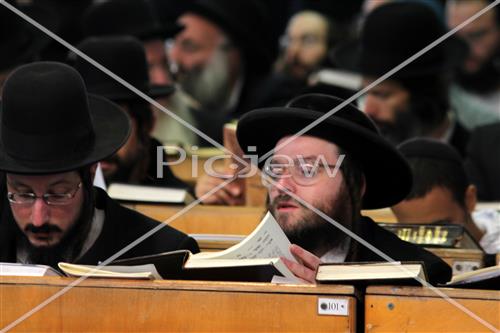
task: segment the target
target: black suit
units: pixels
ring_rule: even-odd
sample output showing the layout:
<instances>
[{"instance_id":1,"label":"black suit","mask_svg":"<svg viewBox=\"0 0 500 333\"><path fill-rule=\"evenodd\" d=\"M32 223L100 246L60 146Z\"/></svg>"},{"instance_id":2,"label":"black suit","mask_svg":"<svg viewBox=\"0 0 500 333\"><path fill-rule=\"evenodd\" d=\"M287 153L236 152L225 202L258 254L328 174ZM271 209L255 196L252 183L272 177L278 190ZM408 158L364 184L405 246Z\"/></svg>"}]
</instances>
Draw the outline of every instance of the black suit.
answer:
<instances>
[{"instance_id":1,"label":"black suit","mask_svg":"<svg viewBox=\"0 0 500 333\"><path fill-rule=\"evenodd\" d=\"M480 201L496 201L500 200L500 123L496 123L479 127L473 131L469 142L467 157L465 164L470 181L478 187L478 197Z\"/></svg>"},{"instance_id":2,"label":"black suit","mask_svg":"<svg viewBox=\"0 0 500 333\"><path fill-rule=\"evenodd\" d=\"M357 234L370 244L396 261L419 261L424 263L428 276L428 282L434 285L438 283L446 283L451 279L452 273L451 268L441 259L433 254L418 246L400 239L394 234L386 230L367 217L362 217L356 226ZM348 255L346 261L356 262L375 261L387 261L370 250L355 241L351 243L351 247Z\"/></svg>"},{"instance_id":3,"label":"black suit","mask_svg":"<svg viewBox=\"0 0 500 333\"><path fill-rule=\"evenodd\" d=\"M159 225L159 223L137 212L122 206L112 199L101 189L96 189L96 208L104 210L105 218L102 230L92 247L74 263L96 265L101 261L104 261L146 233ZM165 224L164 227L122 255L121 259L147 255L183 249L187 249L194 253L199 252L198 246L195 240L183 233ZM16 241L15 232L16 224L12 216L8 203L4 203L5 209L2 213L2 220L0 224L0 262L16 262Z\"/></svg>"}]
</instances>

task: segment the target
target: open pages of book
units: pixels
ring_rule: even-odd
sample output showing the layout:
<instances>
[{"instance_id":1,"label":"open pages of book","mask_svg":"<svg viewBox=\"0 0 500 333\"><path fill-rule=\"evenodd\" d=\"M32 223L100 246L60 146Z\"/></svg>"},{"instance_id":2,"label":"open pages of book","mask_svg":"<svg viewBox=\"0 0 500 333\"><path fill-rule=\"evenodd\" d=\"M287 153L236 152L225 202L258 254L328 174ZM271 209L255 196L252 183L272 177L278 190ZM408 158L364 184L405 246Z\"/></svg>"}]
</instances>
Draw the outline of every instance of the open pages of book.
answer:
<instances>
[{"instance_id":1,"label":"open pages of book","mask_svg":"<svg viewBox=\"0 0 500 333\"><path fill-rule=\"evenodd\" d=\"M82 276L89 276L99 278L111 278L134 279L163 279L160 275L153 264L130 266L122 266L110 265L97 268L99 266L84 265L65 263L62 262L58 264L59 268L69 276L79 277Z\"/></svg>"},{"instance_id":2,"label":"open pages of book","mask_svg":"<svg viewBox=\"0 0 500 333\"><path fill-rule=\"evenodd\" d=\"M466 288L483 289L500 290L500 265L493 266L484 268L473 271L460 274L453 276L452 280L443 286L450 287Z\"/></svg>"},{"instance_id":3,"label":"open pages of book","mask_svg":"<svg viewBox=\"0 0 500 333\"><path fill-rule=\"evenodd\" d=\"M0 276L62 276L62 274L57 271L50 266L42 265L29 264L13 263L0 263Z\"/></svg>"}]
</instances>

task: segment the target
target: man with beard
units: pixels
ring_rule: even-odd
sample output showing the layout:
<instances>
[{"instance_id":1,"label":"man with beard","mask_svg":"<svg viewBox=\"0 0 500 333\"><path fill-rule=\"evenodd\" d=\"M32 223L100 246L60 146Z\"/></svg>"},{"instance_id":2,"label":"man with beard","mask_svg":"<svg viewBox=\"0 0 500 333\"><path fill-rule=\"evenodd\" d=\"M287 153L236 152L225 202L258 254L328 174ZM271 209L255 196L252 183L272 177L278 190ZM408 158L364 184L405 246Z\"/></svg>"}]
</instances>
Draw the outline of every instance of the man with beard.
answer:
<instances>
[{"instance_id":1,"label":"man with beard","mask_svg":"<svg viewBox=\"0 0 500 333\"><path fill-rule=\"evenodd\" d=\"M448 38L402 68L389 78L371 89L360 101L360 106L377 124L385 137L395 144L412 137L429 137L450 143L464 156L469 132L456 120L449 101L449 77L454 66L459 65L466 55L466 45L458 39ZM363 86L368 85L420 51L446 33L446 30L434 12L424 4L409 2L394 2L377 7L367 17L363 25L360 40L345 45L337 49L334 56L336 62L340 67L359 72L363 75Z\"/></svg>"},{"instance_id":2,"label":"man with beard","mask_svg":"<svg viewBox=\"0 0 500 333\"><path fill-rule=\"evenodd\" d=\"M159 226L159 222L123 207L108 197L104 191L92 186L97 162L112 154L124 144L130 132L130 121L125 113L115 104L101 97L89 95L79 74L69 66L53 62L40 62L20 67L11 74L5 83L1 104L0 151L0 169L4 174L2 185L4 200L0 225L0 261L50 265L57 269L57 263L61 261L94 265L109 258L154 228ZM196 242L186 235L168 226L162 229L120 256L126 258L153 254L180 249L198 250Z\"/></svg>"},{"instance_id":3,"label":"man with beard","mask_svg":"<svg viewBox=\"0 0 500 333\"><path fill-rule=\"evenodd\" d=\"M303 134L290 141L293 135L344 101L327 95L311 94L297 97L286 106L253 110L240 119L237 130L238 142L246 153L261 157L271 150L274 155L259 164L265 174L275 181L269 187L270 211L293 243L290 250L300 263L284 262L298 277L313 283L317 267L322 262L383 261L383 258L328 222L324 217L330 218L356 234L368 243L396 261L422 261L425 265L430 283L447 282L451 275L451 270L443 261L420 247L403 241L393 234L380 227L369 218L361 216L361 209L373 209L391 206L403 199L411 189L411 171L404 159L391 144L380 135L377 128L368 117L351 105L346 106ZM304 203L320 211L324 216L319 215Z\"/></svg>"},{"instance_id":4,"label":"man with beard","mask_svg":"<svg viewBox=\"0 0 500 333\"><path fill-rule=\"evenodd\" d=\"M196 114L200 130L221 142L223 124L251 109L255 102L254 96L261 82L270 72L271 66L277 50L277 42L271 41L270 19L264 5L258 0L235 1L231 0L198 0L188 10L179 17L178 22L184 27L170 44L169 56L172 63L172 71L183 90L200 103L200 111Z\"/></svg>"},{"instance_id":5,"label":"man with beard","mask_svg":"<svg viewBox=\"0 0 500 333\"><path fill-rule=\"evenodd\" d=\"M74 66L82 76L89 92L105 97L115 102L131 117L132 125L132 132L126 143L113 155L100 162L107 183L117 182L170 187L188 187L183 182L176 178L168 166L161 166L163 170L162 177L157 177L158 162L166 161L166 157L160 142L149 136L154 126L154 117L149 103L85 60L79 57L75 61ZM149 83L146 60L144 50L140 42L135 38L127 36L87 38L78 46L81 51L136 88L153 98L171 95L174 87L166 85L153 85ZM161 150L162 160L157 162L157 149Z\"/></svg>"},{"instance_id":6,"label":"man with beard","mask_svg":"<svg viewBox=\"0 0 500 333\"><path fill-rule=\"evenodd\" d=\"M469 54L460 68L456 70L455 83L452 87L451 93L452 101L457 111L459 119L472 128L484 124L488 124L500 120L500 9L496 6L465 26L456 33L469 44ZM447 11L447 20L449 28L454 28L493 2L489 0L479 0L475 1L461 0L449 0L446 7Z\"/></svg>"}]
</instances>

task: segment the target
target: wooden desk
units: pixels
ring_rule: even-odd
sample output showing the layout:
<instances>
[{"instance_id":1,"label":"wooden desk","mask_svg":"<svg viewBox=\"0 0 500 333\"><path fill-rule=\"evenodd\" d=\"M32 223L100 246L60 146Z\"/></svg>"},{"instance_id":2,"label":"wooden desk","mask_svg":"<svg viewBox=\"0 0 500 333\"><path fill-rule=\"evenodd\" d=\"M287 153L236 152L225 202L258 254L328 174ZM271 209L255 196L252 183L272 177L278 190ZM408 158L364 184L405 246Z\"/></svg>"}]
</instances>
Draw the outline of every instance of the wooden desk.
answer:
<instances>
[{"instance_id":1,"label":"wooden desk","mask_svg":"<svg viewBox=\"0 0 500 333\"><path fill-rule=\"evenodd\" d=\"M395 287L373 286L367 288L365 299L365 332L492 332L484 326L427 288L413 287ZM496 291L473 290L441 288L444 293L498 329L500 329L500 292Z\"/></svg>"},{"instance_id":2,"label":"wooden desk","mask_svg":"<svg viewBox=\"0 0 500 333\"><path fill-rule=\"evenodd\" d=\"M307 331L322 332L355 332L355 317L356 300L353 287L345 286L278 285L258 283L232 283L188 281L147 281L87 279L17 326L14 331L45 332L172 332L176 331L189 332L209 331L214 332L232 332L236 331L273 332ZM73 280L69 278L46 277L42 278L18 277L1 277L0 282L1 308L0 323L2 328L10 323L61 289ZM348 302L349 316L318 315L318 306L319 296Z\"/></svg>"}]
</instances>

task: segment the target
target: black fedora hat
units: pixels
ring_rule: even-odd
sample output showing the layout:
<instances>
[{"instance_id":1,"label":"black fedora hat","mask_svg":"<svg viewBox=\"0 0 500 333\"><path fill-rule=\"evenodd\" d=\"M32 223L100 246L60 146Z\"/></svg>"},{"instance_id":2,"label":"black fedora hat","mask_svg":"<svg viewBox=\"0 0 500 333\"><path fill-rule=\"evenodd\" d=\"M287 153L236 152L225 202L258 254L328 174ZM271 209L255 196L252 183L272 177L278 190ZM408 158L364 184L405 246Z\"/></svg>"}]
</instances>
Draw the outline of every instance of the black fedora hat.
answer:
<instances>
[{"instance_id":1,"label":"black fedora hat","mask_svg":"<svg viewBox=\"0 0 500 333\"><path fill-rule=\"evenodd\" d=\"M97 37L87 38L78 45L78 49L91 58L136 88L153 98L168 96L176 89L171 85L154 85L150 83L145 52L143 47L139 40L131 36L108 36L106 37ZM85 82L89 93L101 95L113 101L132 100L141 98L130 90L94 66L81 57L77 57L74 61L74 66L82 76ZM76 55L69 55L72 58Z\"/></svg>"},{"instance_id":2,"label":"black fedora hat","mask_svg":"<svg viewBox=\"0 0 500 333\"><path fill-rule=\"evenodd\" d=\"M242 49L247 65L252 68L252 71L258 71L267 72L272 65L278 52L277 48L278 42L273 40L271 21L267 8L258 0L198 0L193 3L187 11L203 17L217 25L222 30Z\"/></svg>"},{"instance_id":3,"label":"black fedora hat","mask_svg":"<svg viewBox=\"0 0 500 333\"><path fill-rule=\"evenodd\" d=\"M32 60L45 46L49 44L50 38L3 5L0 5L0 72ZM51 30L57 27L57 17L50 11L35 4L28 4L21 6L16 5L16 3L12 3L12 5L43 26Z\"/></svg>"},{"instance_id":4,"label":"black fedora hat","mask_svg":"<svg viewBox=\"0 0 500 333\"><path fill-rule=\"evenodd\" d=\"M144 0L107 0L109 1L98 2L87 9L83 17L83 32L86 37L96 36L117 35L131 35L141 40L149 40L158 38L165 39L173 36L184 28L174 22L170 22L160 23L159 19L155 14L152 4Z\"/></svg>"},{"instance_id":5,"label":"black fedora hat","mask_svg":"<svg viewBox=\"0 0 500 333\"><path fill-rule=\"evenodd\" d=\"M24 174L50 174L71 171L103 159L113 154L124 144L130 132L130 121L126 114L115 104L101 97L88 95L83 81L77 71L65 64L53 62L37 62L16 68L6 81L2 93L0 129L0 170L8 172Z\"/></svg>"},{"instance_id":6,"label":"black fedora hat","mask_svg":"<svg viewBox=\"0 0 500 333\"><path fill-rule=\"evenodd\" d=\"M393 2L378 7L367 16L362 28L360 39L345 43L337 47L332 54L334 63L341 68L376 77L384 74L392 69L444 35L447 31L443 23L432 9L423 4L412 2ZM467 55L468 49L466 43L457 37L451 36L422 55L394 74L393 77L398 78L436 74L460 65Z\"/></svg>"},{"instance_id":7,"label":"black fedora hat","mask_svg":"<svg viewBox=\"0 0 500 333\"><path fill-rule=\"evenodd\" d=\"M375 124L362 112L355 107L349 104L314 127L304 134L321 138L336 144L361 163L366 181L366 190L362 205L363 209L374 209L392 206L405 198L412 186L412 178L410 168L401 154L386 140L381 136ZM246 153L261 156L275 148L277 142L285 136L293 135L343 102L340 98L319 94L308 94L297 97L284 107L278 107L259 109L248 112L240 118L237 129L237 137L240 145ZM256 148L255 152L248 150L249 145ZM264 160L259 166L263 168Z\"/></svg>"}]
</instances>

